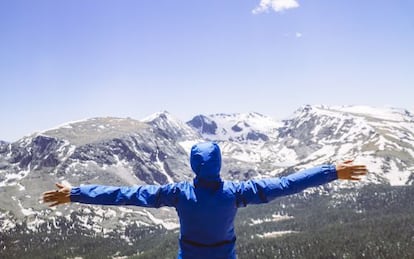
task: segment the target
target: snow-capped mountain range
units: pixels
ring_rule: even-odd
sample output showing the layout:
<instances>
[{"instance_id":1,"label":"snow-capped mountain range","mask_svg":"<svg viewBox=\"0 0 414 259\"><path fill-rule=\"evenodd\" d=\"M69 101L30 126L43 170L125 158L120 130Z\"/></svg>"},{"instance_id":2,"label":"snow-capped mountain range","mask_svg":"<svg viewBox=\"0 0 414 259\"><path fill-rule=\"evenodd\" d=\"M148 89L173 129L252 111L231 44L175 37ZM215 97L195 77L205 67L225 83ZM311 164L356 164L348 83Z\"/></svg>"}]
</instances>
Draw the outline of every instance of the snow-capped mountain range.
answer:
<instances>
[{"instance_id":1,"label":"snow-capped mountain range","mask_svg":"<svg viewBox=\"0 0 414 259\"><path fill-rule=\"evenodd\" d=\"M160 184L192 179L193 175L189 166L189 152L192 145L198 142L209 140L218 141L223 151L223 165L222 174L224 179L241 180L252 177L264 177L275 176L319 164L352 158L359 162L367 164L370 172L361 184L383 183L394 185L412 185L414 180L414 114L406 110L389 108L381 109L363 106L347 106L335 107L306 105L295 111L289 119L278 121L259 113L198 115L188 122L182 122L167 112L160 112L141 120L117 118L94 118L76 122L71 122L52 129L30 135L12 143L0 141L0 225L3 230L11 230L23 220L32 232L43 224L51 225L54 219L65 217L69 222L74 212L85 228L100 229L104 226L107 232L124 231L122 227L132 222L138 226L160 225L168 229L178 228L174 212L168 209L161 210L73 205L51 210L39 202L40 193L53 188L55 182L64 181L73 185L92 183L111 185ZM334 182L336 187L347 187L344 183Z\"/></svg>"}]
</instances>

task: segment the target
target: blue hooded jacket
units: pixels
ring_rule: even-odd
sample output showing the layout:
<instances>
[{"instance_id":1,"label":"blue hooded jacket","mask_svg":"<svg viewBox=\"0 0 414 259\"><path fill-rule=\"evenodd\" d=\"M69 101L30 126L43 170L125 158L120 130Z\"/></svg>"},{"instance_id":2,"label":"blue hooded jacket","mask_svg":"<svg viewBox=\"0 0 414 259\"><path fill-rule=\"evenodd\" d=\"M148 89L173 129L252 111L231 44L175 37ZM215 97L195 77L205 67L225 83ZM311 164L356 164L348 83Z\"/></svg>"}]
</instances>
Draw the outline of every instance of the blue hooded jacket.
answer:
<instances>
[{"instance_id":1,"label":"blue hooded jacket","mask_svg":"<svg viewBox=\"0 0 414 259\"><path fill-rule=\"evenodd\" d=\"M323 165L289 175L285 177L243 181L239 182L224 181L220 178L221 160L221 152L219 146L214 142L199 143L192 147L190 159L191 167L196 175L192 184L186 181L162 185L147 185L127 187L121 187L94 185L86 185L72 188L70 197L72 202L77 202L89 204L114 205L132 205L157 208L164 206L174 207L179 217L180 223L180 237L178 258L236 258L235 244L236 238L234 227L234 219L238 208L253 204L266 203L278 197L297 193L309 187L314 187L337 179L337 173L334 165Z\"/></svg>"}]
</instances>

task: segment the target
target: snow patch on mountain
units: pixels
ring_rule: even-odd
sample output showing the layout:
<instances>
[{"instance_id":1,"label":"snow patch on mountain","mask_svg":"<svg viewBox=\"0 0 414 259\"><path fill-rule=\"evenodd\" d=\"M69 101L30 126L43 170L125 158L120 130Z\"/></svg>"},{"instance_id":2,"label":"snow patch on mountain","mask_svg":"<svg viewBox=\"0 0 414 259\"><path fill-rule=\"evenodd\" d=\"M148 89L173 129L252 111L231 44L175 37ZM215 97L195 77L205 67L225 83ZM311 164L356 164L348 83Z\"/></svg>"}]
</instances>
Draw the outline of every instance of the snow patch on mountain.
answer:
<instances>
[{"instance_id":1,"label":"snow patch on mountain","mask_svg":"<svg viewBox=\"0 0 414 259\"><path fill-rule=\"evenodd\" d=\"M262 234L257 234L256 236L260 238L275 238L290 234L301 233L297 231L287 230L285 231L280 231L266 232Z\"/></svg>"},{"instance_id":2,"label":"snow patch on mountain","mask_svg":"<svg viewBox=\"0 0 414 259\"><path fill-rule=\"evenodd\" d=\"M395 161L390 161L389 165L390 167L389 171L388 172L384 174L385 178L389 180L390 185L397 186L401 186L405 185L410 184L409 182L410 176L411 176L413 172L408 170L400 171ZM398 174L395 172L399 172Z\"/></svg>"},{"instance_id":3,"label":"snow patch on mountain","mask_svg":"<svg viewBox=\"0 0 414 259\"><path fill-rule=\"evenodd\" d=\"M165 164L162 162L161 161L159 156L159 152L160 151L156 150L156 154L155 155L156 159L154 163L159 168L159 172L164 175L166 176L167 180L168 183L172 183L174 182L170 175L166 172L165 168Z\"/></svg>"},{"instance_id":4,"label":"snow patch on mountain","mask_svg":"<svg viewBox=\"0 0 414 259\"><path fill-rule=\"evenodd\" d=\"M207 139L219 141L234 141L239 142L266 141L273 137L277 129L281 124L281 123L267 116L257 113L250 113L220 114L214 114L206 116L200 115L197 116L187 123L194 128ZM209 130L205 130L206 126L204 125L208 125ZM214 131L210 130L214 128Z\"/></svg>"},{"instance_id":5,"label":"snow patch on mountain","mask_svg":"<svg viewBox=\"0 0 414 259\"><path fill-rule=\"evenodd\" d=\"M275 214L271 215L271 218L255 219L251 219L251 223L249 223L249 226L252 226L269 222L278 222L291 219L295 218L292 216L278 214Z\"/></svg>"},{"instance_id":6,"label":"snow patch on mountain","mask_svg":"<svg viewBox=\"0 0 414 259\"><path fill-rule=\"evenodd\" d=\"M27 169L28 170L23 170L16 172L11 172L4 170L0 170L0 187L11 186L21 186L19 183L20 181L26 177L27 177L31 170L31 168L30 163Z\"/></svg>"},{"instance_id":7,"label":"snow patch on mountain","mask_svg":"<svg viewBox=\"0 0 414 259\"><path fill-rule=\"evenodd\" d=\"M5 232L9 230L14 229L16 227L16 223L18 223L12 218L7 216L10 216L7 214L0 213L0 229Z\"/></svg>"},{"instance_id":8,"label":"snow patch on mountain","mask_svg":"<svg viewBox=\"0 0 414 259\"><path fill-rule=\"evenodd\" d=\"M189 156L191 152L191 148L196 144L204 141L204 140L200 138L200 139L184 141L180 141L179 144L184 150Z\"/></svg>"},{"instance_id":9,"label":"snow patch on mountain","mask_svg":"<svg viewBox=\"0 0 414 259\"><path fill-rule=\"evenodd\" d=\"M36 215L37 213L35 211L34 212L32 208L24 208L20 200L14 199L17 200L18 204L19 207L23 215L26 216Z\"/></svg>"},{"instance_id":10,"label":"snow patch on mountain","mask_svg":"<svg viewBox=\"0 0 414 259\"><path fill-rule=\"evenodd\" d=\"M236 160L245 162L250 163L255 163L260 162L263 154L257 150L260 148L255 149L251 148L245 148L245 146L239 143L235 142L231 142L225 141L227 142L220 142L220 146L223 156L224 157L228 157Z\"/></svg>"},{"instance_id":11,"label":"snow patch on mountain","mask_svg":"<svg viewBox=\"0 0 414 259\"><path fill-rule=\"evenodd\" d=\"M355 106L333 106L327 109L341 112L342 113L349 113L353 115L362 116L380 119L382 120L393 121L399 122L404 121L409 117L414 117L408 110L399 109L395 108L378 108L367 106L357 105Z\"/></svg>"},{"instance_id":12,"label":"snow patch on mountain","mask_svg":"<svg viewBox=\"0 0 414 259\"><path fill-rule=\"evenodd\" d=\"M157 218L147 210L144 210L144 211L150 220L156 225L162 225L165 229L170 230L178 229L180 226L177 221L168 220L164 220Z\"/></svg>"}]
</instances>

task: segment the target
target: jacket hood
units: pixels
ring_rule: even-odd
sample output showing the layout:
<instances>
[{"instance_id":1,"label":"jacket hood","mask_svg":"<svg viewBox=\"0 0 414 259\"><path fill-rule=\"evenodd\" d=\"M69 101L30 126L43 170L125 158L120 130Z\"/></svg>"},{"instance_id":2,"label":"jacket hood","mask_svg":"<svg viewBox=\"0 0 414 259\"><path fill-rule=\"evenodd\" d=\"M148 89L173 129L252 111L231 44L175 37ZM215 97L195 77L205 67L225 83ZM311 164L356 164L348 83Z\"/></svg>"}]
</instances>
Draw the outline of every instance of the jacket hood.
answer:
<instances>
[{"instance_id":1,"label":"jacket hood","mask_svg":"<svg viewBox=\"0 0 414 259\"><path fill-rule=\"evenodd\" d=\"M210 181L220 181L221 157L221 152L219 147L216 143L212 142L205 142L194 145L191 149L191 153L190 158L191 167L194 172L199 179Z\"/></svg>"}]
</instances>

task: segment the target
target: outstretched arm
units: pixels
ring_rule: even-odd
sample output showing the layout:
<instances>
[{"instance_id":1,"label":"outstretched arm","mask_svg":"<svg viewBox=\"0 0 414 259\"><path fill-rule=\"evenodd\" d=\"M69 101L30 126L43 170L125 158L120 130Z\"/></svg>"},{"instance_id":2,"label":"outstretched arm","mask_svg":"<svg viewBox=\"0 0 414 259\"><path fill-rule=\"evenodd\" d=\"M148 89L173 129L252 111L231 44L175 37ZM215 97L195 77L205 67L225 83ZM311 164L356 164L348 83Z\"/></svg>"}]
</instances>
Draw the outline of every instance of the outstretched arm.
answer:
<instances>
[{"instance_id":1,"label":"outstretched arm","mask_svg":"<svg viewBox=\"0 0 414 259\"><path fill-rule=\"evenodd\" d=\"M107 205L132 205L148 207L174 206L176 202L176 196L177 192L175 184L170 184L161 186L155 185L148 185L125 187L127 186L122 187L95 185L85 185L78 187L71 187L60 184L56 184L58 190L45 192L43 195L43 202L50 203L50 207L71 202L76 202L88 204Z\"/></svg>"},{"instance_id":2,"label":"outstretched arm","mask_svg":"<svg viewBox=\"0 0 414 259\"><path fill-rule=\"evenodd\" d=\"M240 184L237 188L238 200L238 206L245 206L248 204L256 204L268 202L278 197L298 193L309 187L314 187L331 182L337 179L360 180L360 177L366 174L367 170L365 165L354 165L351 160L347 160L347 161L333 165L324 165L301 171L284 177L253 180L242 182Z\"/></svg>"}]
</instances>

